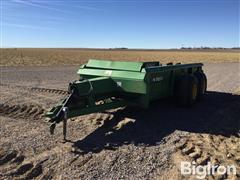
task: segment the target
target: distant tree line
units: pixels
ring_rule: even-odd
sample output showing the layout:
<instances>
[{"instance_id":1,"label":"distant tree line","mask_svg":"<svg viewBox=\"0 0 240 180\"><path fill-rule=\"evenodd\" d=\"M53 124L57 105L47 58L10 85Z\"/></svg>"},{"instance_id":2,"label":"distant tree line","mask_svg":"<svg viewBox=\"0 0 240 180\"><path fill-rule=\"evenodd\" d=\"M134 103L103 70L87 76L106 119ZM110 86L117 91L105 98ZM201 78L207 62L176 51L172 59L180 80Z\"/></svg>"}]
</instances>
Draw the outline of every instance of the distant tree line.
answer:
<instances>
[{"instance_id":1,"label":"distant tree line","mask_svg":"<svg viewBox=\"0 0 240 180\"><path fill-rule=\"evenodd\" d=\"M111 50L127 50L129 48L125 47L118 47L114 48L108 48Z\"/></svg>"},{"instance_id":2,"label":"distant tree line","mask_svg":"<svg viewBox=\"0 0 240 180\"><path fill-rule=\"evenodd\" d=\"M195 49L199 49L197 50L202 49L204 50L209 49L240 49L240 47L225 48L223 47L212 47L203 46L199 47L181 47L181 49L187 49L185 50Z\"/></svg>"}]
</instances>

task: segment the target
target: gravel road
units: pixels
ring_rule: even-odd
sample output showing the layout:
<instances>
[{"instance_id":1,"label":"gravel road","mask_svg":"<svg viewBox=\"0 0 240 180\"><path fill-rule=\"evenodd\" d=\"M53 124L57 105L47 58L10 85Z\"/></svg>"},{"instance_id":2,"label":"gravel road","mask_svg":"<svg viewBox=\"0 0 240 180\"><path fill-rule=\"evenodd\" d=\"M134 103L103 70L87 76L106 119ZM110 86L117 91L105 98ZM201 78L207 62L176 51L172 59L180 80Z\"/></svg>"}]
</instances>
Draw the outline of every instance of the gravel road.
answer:
<instances>
[{"instance_id":1,"label":"gravel road","mask_svg":"<svg viewBox=\"0 0 240 180\"><path fill-rule=\"evenodd\" d=\"M69 124L68 131L68 143L61 143L62 134L61 123L57 126L55 134L51 136L47 125L44 121L43 115L46 110L55 104L66 95L66 89L69 82L78 78L76 72L79 66L30 67L0 67L0 92L1 96L0 105L0 179L57 179L61 178L68 179L147 179L181 179L182 177L179 172L179 161L184 160L193 160L200 164L204 164L208 161L226 163L230 163L240 167L240 96L235 94L240 88L240 63L220 63L216 64L205 64L204 69L208 78L208 92L204 100L191 109L177 108L172 102L164 101L152 104L150 109L143 111L131 108L120 108L101 113L97 113L73 119ZM228 178L240 178L239 174ZM213 175L207 178L217 178Z\"/></svg>"}]
</instances>

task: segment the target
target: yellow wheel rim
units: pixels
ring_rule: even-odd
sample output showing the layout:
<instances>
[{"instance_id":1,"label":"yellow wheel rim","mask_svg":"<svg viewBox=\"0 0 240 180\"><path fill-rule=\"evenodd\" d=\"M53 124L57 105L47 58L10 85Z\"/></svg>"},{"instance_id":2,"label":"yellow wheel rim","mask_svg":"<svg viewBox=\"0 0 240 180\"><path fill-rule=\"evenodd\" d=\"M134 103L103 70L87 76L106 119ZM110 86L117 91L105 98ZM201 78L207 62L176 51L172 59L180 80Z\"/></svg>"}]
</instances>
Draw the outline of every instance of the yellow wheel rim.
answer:
<instances>
[{"instance_id":1,"label":"yellow wheel rim","mask_svg":"<svg viewBox=\"0 0 240 180\"><path fill-rule=\"evenodd\" d=\"M192 99L195 100L197 96L197 85L195 84L193 84L192 93Z\"/></svg>"},{"instance_id":2,"label":"yellow wheel rim","mask_svg":"<svg viewBox=\"0 0 240 180\"><path fill-rule=\"evenodd\" d=\"M202 90L202 94L206 93L205 92L206 86L206 82L204 81Z\"/></svg>"}]
</instances>

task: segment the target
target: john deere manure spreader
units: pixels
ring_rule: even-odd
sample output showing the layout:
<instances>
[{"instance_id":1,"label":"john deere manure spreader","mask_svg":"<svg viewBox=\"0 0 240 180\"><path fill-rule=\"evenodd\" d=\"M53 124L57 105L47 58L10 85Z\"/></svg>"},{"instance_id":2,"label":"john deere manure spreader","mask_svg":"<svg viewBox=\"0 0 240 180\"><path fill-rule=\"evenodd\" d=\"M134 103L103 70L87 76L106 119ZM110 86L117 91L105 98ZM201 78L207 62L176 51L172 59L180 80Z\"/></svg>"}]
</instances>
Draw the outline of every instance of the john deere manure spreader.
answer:
<instances>
[{"instance_id":1,"label":"john deere manure spreader","mask_svg":"<svg viewBox=\"0 0 240 180\"><path fill-rule=\"evenodd\" d=\"M90 59L88 63L81 66L77 73L81 77L77 80L69 84L69 95L58 105L52 108L46 115L51 124L50 128L50 132L53 133L57 123L63 121L63 127L64 139L66 135L66 127L67 119L74 117L102 111L119 107L128 106L137 106L148 109L150 102L164 98L173 97L179 105L187 107L192 105L205 94L207 85L207 80L202 68L203 64L199 63L191 64L171 64L163 65L158 62L126 62L102 60L96 60Z\"/></svg>"}]
</instances>

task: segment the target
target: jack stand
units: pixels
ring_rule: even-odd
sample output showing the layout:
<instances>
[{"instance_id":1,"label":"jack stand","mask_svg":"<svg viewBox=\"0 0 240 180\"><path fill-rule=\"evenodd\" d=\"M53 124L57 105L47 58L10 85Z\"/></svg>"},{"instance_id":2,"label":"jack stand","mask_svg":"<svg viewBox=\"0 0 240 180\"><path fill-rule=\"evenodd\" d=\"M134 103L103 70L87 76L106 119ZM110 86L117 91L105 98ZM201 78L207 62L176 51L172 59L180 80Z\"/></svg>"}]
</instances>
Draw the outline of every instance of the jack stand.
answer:
<instances>
[{"instance_id":1,"label":"jack stand","mask_svg":"<svg viewBox=\"0 0 240 180\"><path fill-rule=\"evenodd\" d=\"M63 142L66 142L67 141L66 137L67 133L67 126L68 112L68 108L67 107L63 107L64 118L63 121Z\"/></svg>"}]
</instances>

